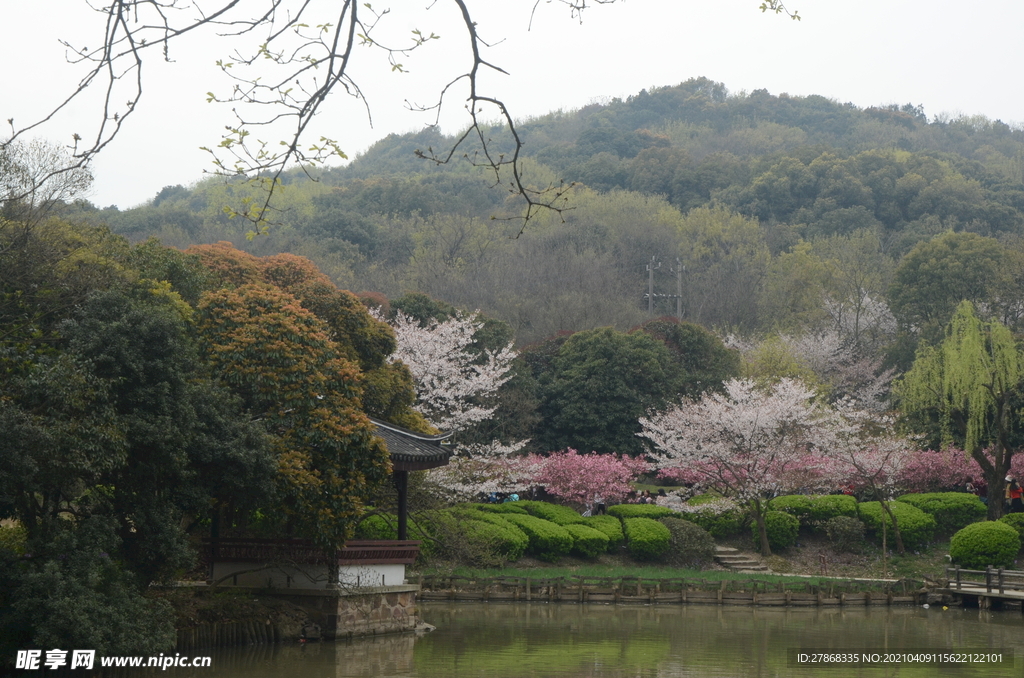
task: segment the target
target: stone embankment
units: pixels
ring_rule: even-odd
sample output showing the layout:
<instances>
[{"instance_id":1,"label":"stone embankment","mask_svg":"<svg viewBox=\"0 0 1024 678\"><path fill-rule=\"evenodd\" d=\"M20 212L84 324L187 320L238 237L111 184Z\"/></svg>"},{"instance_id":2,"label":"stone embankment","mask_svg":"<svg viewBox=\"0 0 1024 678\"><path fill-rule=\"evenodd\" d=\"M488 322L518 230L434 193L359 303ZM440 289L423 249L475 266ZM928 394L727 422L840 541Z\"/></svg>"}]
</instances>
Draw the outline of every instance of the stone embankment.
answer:
<instances>
[{"instance_id":1,"label":"stone embankment","mask_svg":"<svg viewBox=\"0 0 1024 678\"><path fill-rule=\"evenodd\" d=\"M878 605L920 604L926 602L928 591L923 582L912 580L877 581L855 580L831 580L827 582L767 580L753 579L736 580L616 578L576 577L540 578L499 577L495 578L472 578L441 576L425 576L420 579L419 601L593 602L653 604L717 604L783 606Z\"/></svg>"}]
</instances>

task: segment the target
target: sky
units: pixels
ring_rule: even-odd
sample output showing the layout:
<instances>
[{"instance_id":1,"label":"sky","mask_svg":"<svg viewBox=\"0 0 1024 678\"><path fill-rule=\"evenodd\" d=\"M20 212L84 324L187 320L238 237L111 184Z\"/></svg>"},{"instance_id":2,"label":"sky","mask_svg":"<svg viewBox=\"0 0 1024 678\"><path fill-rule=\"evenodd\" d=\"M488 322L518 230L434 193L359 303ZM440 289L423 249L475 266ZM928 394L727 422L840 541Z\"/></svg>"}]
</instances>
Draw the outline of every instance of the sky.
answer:
<instances>
[{"instance_id":1,"label":"sky","mask_svg":"<svg viewBox=\"0 0 1024 678\"><path fill-rule=\"evenodd\" d=\"M1020 86L1020 64L1024 63L1024 4L1018 0L993 0L968 4L946 0L788 0L803 20L759 12L759 0L626 0L590 7L579 21L558 0L466 0L483 38L493 45L482 56L509 74L488 73L481 81L485 92L503 99L516 119L571 109L702 76L722 83L733 93L765 88L773 94L818 95L863 107L896 103L922 105L927 115L980 115L1024 126L1024 90ZM172 44L169 63L153 58L145 64L143 102L93 164L94 184L87 198L99 206L131 207L152 199L163 186L193 183L213 168L210 155L199 148L217 146L226 125L233 124L231 106L207 103L207 92L225 93L231 85L214 63L229 56L233 45L211 32ZM402 60L402 71L393 70L381 55L363 47L354 72L367 103L335 95L314 124L312 143L321 135L335 139L351 158L388 134L414 131L434 121L434 114L409 111L406 103L431 104L444 84L466 69L468 43L451 0L374 0L374 10L390 9L373 34L378 41L406 45L414 28L441 36ZM85 48L100 43L104 23L82 0L0 0L0 60L8 66L0 74L0 122L13 118L17 128L45 116L73 90L83 71L67 61L60 39ZM98 117L96 98L76 103L31 134L69 144L73 133L89 138ZM465 126L464 96L454 90L442 111L440 123L449 134ZM313 0L325 8L337 7L338 0ZM242 6L259 8L265 0L247 0ZM272 145L281 137L267 130Z\"/></svg>"}]
</instances>

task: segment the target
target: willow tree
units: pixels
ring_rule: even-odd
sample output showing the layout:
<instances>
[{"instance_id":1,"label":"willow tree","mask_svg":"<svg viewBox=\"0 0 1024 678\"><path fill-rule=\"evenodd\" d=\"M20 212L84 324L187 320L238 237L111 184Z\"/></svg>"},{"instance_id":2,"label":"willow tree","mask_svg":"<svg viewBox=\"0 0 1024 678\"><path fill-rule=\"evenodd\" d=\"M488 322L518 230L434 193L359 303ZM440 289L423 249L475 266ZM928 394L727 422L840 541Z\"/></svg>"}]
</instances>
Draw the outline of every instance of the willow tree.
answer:
<instances>
[{"instance_id":1,"label":"willow tree","mask_svg":"<svg viewBox=\"0 0 1024 678\"><path fill-rule=\"evenodd\" d=\"M940 346L925 346L918 350L913 366L896 388L904 416L911 427L929 435L942 446L960 445L981 465L988 487L990 520L1001 517L1004 507L1001 501L1014 450L1013 442L1021 423L1020 408L1017 402L1024 373L1024 360L1009 329L996 320L982 321L975 315L973 305L968 301L962 301L945 332L945 338Z\"/></svg>"}]
</instances>

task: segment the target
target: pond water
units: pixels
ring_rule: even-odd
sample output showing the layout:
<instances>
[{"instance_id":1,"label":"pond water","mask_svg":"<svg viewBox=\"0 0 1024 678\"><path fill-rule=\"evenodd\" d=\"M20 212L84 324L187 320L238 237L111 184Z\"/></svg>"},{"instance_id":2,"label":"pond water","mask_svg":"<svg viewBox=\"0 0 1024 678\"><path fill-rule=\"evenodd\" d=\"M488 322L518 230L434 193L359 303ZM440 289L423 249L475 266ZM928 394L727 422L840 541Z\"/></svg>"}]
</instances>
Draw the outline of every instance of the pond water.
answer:
<instances>
[{"instance_id":1,"label":"pond water","mask_svg":"<svg viewBox=\"0 0 1024 678\"><path fill-rule=\"evenodd\" d=\"M290 645L230 649L213 653L213 668L194 671L207 678L263 677L270 678L571 678L836 676L1024 676L1024 616L1020 612L909 607L876 608L770 608L685 605L632 606L525 603L422 604L421 615L438 630L421 636L407 635L301 646ZM903 653L1002 653L1002 662L922 665L908 662ZM855 653L859 663L868 652L902 663L826 665L799 664L797 654L814 652ZM177 669L174 675L187 675L186 670Z\"/></svg>"}]
</instances>

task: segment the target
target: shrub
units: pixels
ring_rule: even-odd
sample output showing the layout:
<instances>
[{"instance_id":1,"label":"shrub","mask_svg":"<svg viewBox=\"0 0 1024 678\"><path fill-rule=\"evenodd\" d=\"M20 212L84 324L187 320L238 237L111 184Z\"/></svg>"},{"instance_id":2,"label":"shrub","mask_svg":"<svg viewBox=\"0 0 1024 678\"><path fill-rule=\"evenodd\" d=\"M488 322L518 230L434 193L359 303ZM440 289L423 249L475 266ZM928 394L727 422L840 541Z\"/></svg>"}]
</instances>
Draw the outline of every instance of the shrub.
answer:
<instances>
[{"instance_id":1,"label":"shrub","mask_svg":"<svg viewBox=\"0 0 1024 678\"><path fill-rule=\"evenodd\" d=\"M462 509L431 512L427 523L433 538L424 544L425 555L485 567L502 566L504 562L518 560L523 554L529 542L525 534L513 525L504 525L486 520L487 513Z\"/></svg>"},{"instance_id":2,"label":"shrub","mask_svg":"<svg viewBox=\"0 0 1024 678\"><path fill-rule=\"evenodd\" d=\"M823 524L835 517L842 516L856 518L858 514L856 499L852 496L844 495L819 495L811 498L811 509L808 517L810 522L818 524Z\"/></svg>"},{"instance_id":3,"label":"shrub","mask_svg":"<svg viewBox=\"0 0 1024 678\"><path fill-rule=\"evenodd\" d=\"M943 492L939 493L906 494L897 500L912 505L935 517L938 531L943 534L950 534L972 523L985 519L987 508L978 497L972 494L956 492Z\"/></svg>"},{"instance_id":4,"label":"shrub","mask_svg":"<svg viewBox=\"0 0 1024 678\"><path fill-rule=\"evenodd\" d=\"M355 533L355 539L380 540L395 540L399 537L397 533L398 517L393 514L375 514L365 518L356 526ZM423 529L416 521L409 517L407 524L408 539L424 539L429 538L428 532Z\"/></svg>"},{"instance_id":5,"label":"shrub","mask_svg":"<svg viewBox=\"0 0 1024 678\"><path fill-rule=\"evenodd\" d=\"M716 497L712 499L695 504L692 498L676 516L695 523L707 531L715 538L726 538L738 534L743 526L744 514L730 501Z\"/></svg>"},{"instance_id":6,"label":"shrub","mask_svg":"<svg viewBox=\"0 0 1024 678\"><path fill-rule=\"evenodd\" d=\"M783 550L795 544L799 533L800 521L794 516L781 511L770 510L765 513L765 525L769 546L773 549ZM760 535L755 521L751 526L755 547L759 546Z\"/></svg>"},{"instance_id":7,"label":"shrub","mask_svg":"<svg viewBox=\"0 0 1024 678\"><path fill-rule=\"evenodd\" d=\"M667 507L654 504L620 504L608 507L607 513L621 519L636 518L640 517L654 519L670 516L675 512Z\"/></svg>"},{"instance_id":8,"label":"shrub","mask_svg":"<svg viewBox=\"0 0 1024 678\"><path fill-rule=\"evenodd\" d=\"M865 525L859 519L847 516L841 515L829 519L825 524L825 531L832 546L839 551L848 552L856 552L863 547L865 539Z\"/></svg>"},{"instance_id":9,"label":"shrub","mask_svg":"<svg viewBox=\"0 0 1024 678\"><path fill-rule=\"evenodd\" d=\"M573 544L572 535L563 527L537 517L512 512L507 514L505 518L520 528L529 538L528 552L541 560L553 562L570 552Z\"/></svg>"},{"instance_id":10,"label":"shrub","mask_svg":"<svg viewBox=\"0 0 1024 678\"><path fill-rule=\"evenodd\" d=\"M572 524L583 524L585 519L578 513L570 507L539 501L521 501L516 503L531 515L547 520L556 524L564 526Z\"/></svg>"},{"instance_id":11,"label":"shrub","mask_svg":"<svg viewBox=\"0 0 1024 678\"><path fill-rule=\"evenodd\" d=\"M936 527L935 521L933 517L910 504L895 501L889 502L889 506L898 523L905 547L913 548L929 543L933 539ZM886 514L878 501L858 503L859 514L867 529L874 534L875 538L880 540L882 535L882 525L883 515L887 526L889 543L894 544L894 537L892 530L892 522Z\"/></svg>"},{"instance_id":12,"label":"shrub","mask_svg":"<svg viewBox=\"0 0 1024 678\"><path fill-rule=\"evenodd\" d=\"M998 520L1016 529L1023 542L1024 540L1024 513L1011 513L1004 516Z\"/></svg>"},{"instance_id":13,"label":"shrub","mask_svg":"<svg viewBox=\"0 0 1024 678\"><path fill-rule=\"evenodd\" d=\"M997 521L984 521L968 525L952 536L950 543L950 555L953 562L970 569L983 569L987 566L998 567L1009 567L1020 550L1021 540L1016 530L1008 524Z\"/></svg>"},{"instance_id":14,"label":"shrub","mask_svg":"<svg viewBox=\"0 0 1024 678\"><path fill-rule=\"evenodd\" d=\"M520 535L525 545L528 541L527 535L517 526L500 513L496 513L477 510L470 507L455 507L447 510L458 517L490 523L512 531Z\"/></svg>"},{"instance_id":15,"label":"shrub","mask_svg":"<svg viewBox=\"0 0 1024 678\"><path fill-rule=\"evenodd\" d=\"M623 519L624 529L628 550L631 556L638 560L657 560L666 554L669 548L671 534L666 526L654 519L643 517Z\"/></svg>"},{"instance_id":16,"label":"shrub","mask_svg":"<svg viewBox=\"0 0 1024 678\"><path fill-rule=\"evenodd\" d=\"M685 567L698 569L713 561L715 550L715 542L712 536L705 530L699 526L685 519L667 517L660 520L668 529L670 533L669 549L666 555L667 562L678 567Z\"/></svg>"},{"instance_id":17,"label":"shrub","mask_svg":"<svg viewBox=\"0 0 1024 678\"><path fill-rule=\"evenodd\" d=\"M588 558L595 558L608 550L609 537L604 532L582 524L571 524L564 526L573 538L572 553Z\"/></svg>"},{"instance_id":18,"label":"shrub","mask_svg":"<svg viewBox=\"0 0 1024 678\"><path fill-rule=\"evenodd\" d=\"M480 510L495 513L514 513L522 515L528 515L527 510L517 505L521 502L508 502L500 504L489 504L485 503L473 504L467 505Z\"/></svg>"},{"instance_id":19,"label":"shrub","mask_svg":"<svg viewBox=\"0 0 1024 678\"><path fill-rule=\"evenodd\" d=\"M621 521L616 517L608 515L600 515L586 518L584 524L602 532L608 537L607 551L611 552L616 552L625 542L625 536L623 530Z\"/></svg>"},{"instance_id":20,"label":"shrub","mask_svg":"<svg viewBox=\"0 0 1024 678\"><path fill-rule=\"evenodd\" d=\"M27 530L21 525L6 526L0 525L0 550L7 550L17 555L24 555L27 541Z\"/></svg>"},{"instance_id":21,"label":"shrub","mask_svg":"<svg viewBox=\"0 0 1024 678\"><path fill-rule=\"evenodd\" d=\"M812 507L812 498L805 495L786 495L774 498L769 503L768 508L773 511L779 511L784 512L797 518L801 524L809 524Z\"/></svg>"}]
</instances>

